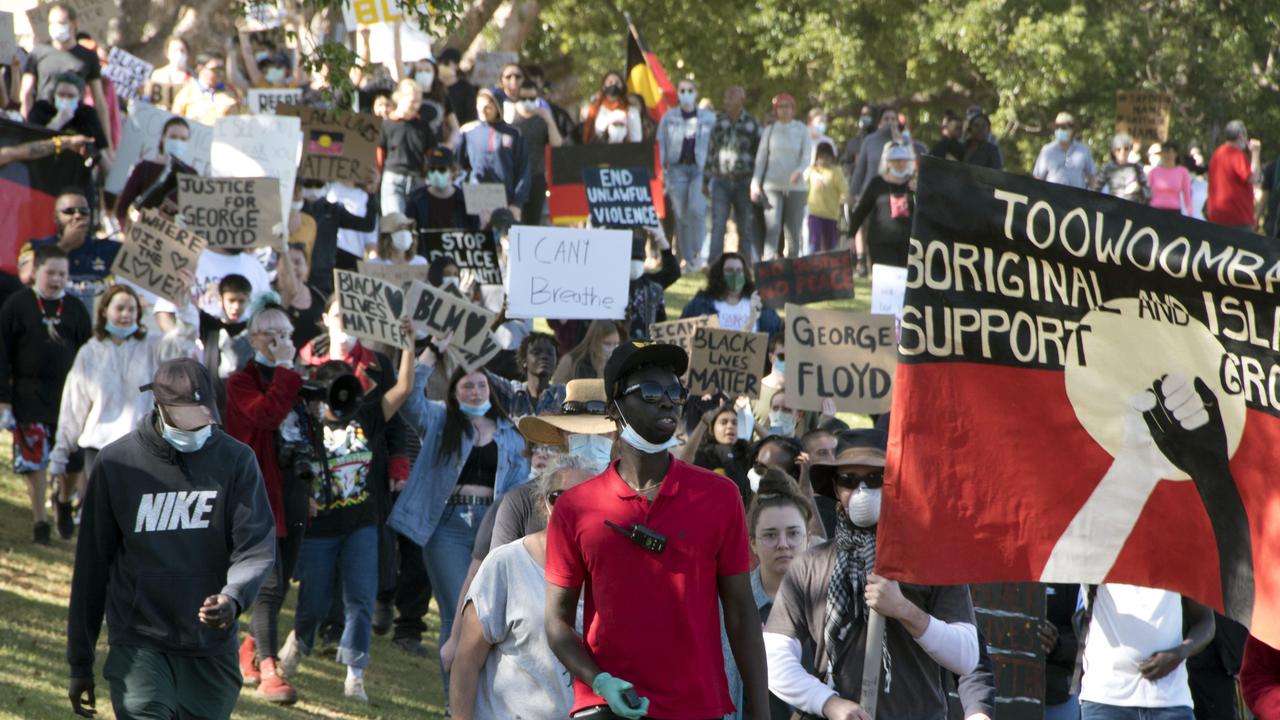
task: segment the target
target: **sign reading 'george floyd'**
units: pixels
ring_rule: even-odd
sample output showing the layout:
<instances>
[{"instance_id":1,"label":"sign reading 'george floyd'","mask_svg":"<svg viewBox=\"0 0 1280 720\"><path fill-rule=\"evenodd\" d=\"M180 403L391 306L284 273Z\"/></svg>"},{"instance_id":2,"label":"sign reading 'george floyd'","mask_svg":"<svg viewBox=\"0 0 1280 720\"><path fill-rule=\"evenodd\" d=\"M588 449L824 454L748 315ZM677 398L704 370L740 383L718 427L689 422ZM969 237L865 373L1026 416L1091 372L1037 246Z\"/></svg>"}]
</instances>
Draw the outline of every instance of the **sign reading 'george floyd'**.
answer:
<instances>
[{"instance_id":1,"label":"sign reading 'george floyd'","mask_svg":"<svg viewBox=\"0 0 1280 720\"><path fill-rule=\"evenodd\" d=\"M395 284L349 271L335 269L335 285L339 298L339 307L344 331L348 334L369 342L383 344L402 349L412 349L414 341L412 336L403 332L400 321L404 306L404 290Z\"/></svg>"},{"instance_id":2,"label":"sign reading 'george floyd'","mask_svg":"<svg viewBox=\"0 0 1280 720\"><path fill-rule=\"evenodd\" d=\"M787 359L785 377L788 407L819 412L825 399L833 400L838 411L867 414L888 412L891 400L892 379L897 360L895 321L892 316L806 308L799 305L787 304L785 309L786 321Z\"/></svg>"},{"instance_id":3,"label":"sign reading 'george floyd'","mask_svg":"<svg viewBox=\"0 0 1280 720\"><path fill-rule=\"evenodd\" d=\"M654 205L650 189L650 178L648 169L643 167L627 168L600 167L583 169L583 176L592 225L596 227L652 227L660 224Z\"/></svg>"},{"instance_id":4,"label":"sign reading 'george floyd'","mask_svg":"<svg viewBox=\"0 0 1280 720\"><path fill-rule=\"evenodd\" d=\"M805 304L834 299L853 297L854 292L852 265L849 251L842 251L757 263L754 267L756 287L765 305L777 310L787 303Z\"/></svg>"},{"instance_id":5,"label":"sign reading 'george floyd'","mask_svg":"<svg viewBox=\"0 0 1280 720\"><path fill-rule=\"evenodd\" d=\"M503 282L499 263L498 244L492 233L482 231L454 230L435 230L421 229L419 233L419 253L430 262L443 255L452 258L459 268L472 270L480 284L498 285Z\"/></svg>"},{"instance_id":6,"label":"sign reading 'george floyd'","mask_svg":"<svg viewBox=\"0 0 1280 720\"><path fill-rule=\"evenodd\" d=\"M908 248L908 273L891 418L887 485L896 488L882 515L877 570L913 583L952 584L1010 580L1093 584L1105 581L1168 589L1221 609L1267 643L1280 646L1280 567L1259 549L1280 496L1274 477L1275 448L1280 445L1280 324L1275 299L1280 287L1280 248L1265 238L1102 195L925 156L921 161L917 211ZM947 493L936 492L939 477L946 477Z\"/></svg>"},{"instance_id":7,"label":"sign reading 'george floyd'","mask_svg":"<svg viewBox=\"0 0 1280 720\"><path fill-rule=\"evenodd\" d=\"M688 383L690 392L695 395L722 393L730 397L740 395L755 399L761 395L761 379L766 375L768 334L703 327L695 331L690 356Z\"/></svg>"}]
</instances>

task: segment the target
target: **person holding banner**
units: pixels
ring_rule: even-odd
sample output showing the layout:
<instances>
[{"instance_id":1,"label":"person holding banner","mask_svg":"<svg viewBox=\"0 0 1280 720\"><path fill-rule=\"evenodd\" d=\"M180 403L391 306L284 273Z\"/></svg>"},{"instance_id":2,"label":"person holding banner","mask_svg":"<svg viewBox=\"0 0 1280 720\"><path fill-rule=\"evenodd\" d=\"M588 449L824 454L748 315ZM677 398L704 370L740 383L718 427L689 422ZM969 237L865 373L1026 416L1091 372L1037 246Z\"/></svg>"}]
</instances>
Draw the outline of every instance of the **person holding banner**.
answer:
<instances>
[{"instance_id":1,"label":"person holding banner","mask_svg":"<svg viewBox=\"0 0 1280 720\"><path fill-rule=\"evenodd\" d=\"M781 320L773 309L763 305L755 288L751 274L743 255L736 253L725 253L713 262L708 272L706 287L695 295L682 311L682 318L714 314L718 317L720 329L742 330L772 334L783 329Z\"/></svg>"},{"instance_id":2,"label":"person holding banner","mask_svg":"<svg viewBox=\"0 0 1280 720\"><path fill-rule=\"evenodd\" d=\"M513 214L521 213L521 207L528 199L531 181L528 146L518 130L503 120L501 107L491 90L481 89L477 94L476 104L477 120L461 127L458 155L463 170L468 171L468 181L474 183L501 183L505 186L508 206Z\"/></svg>"},{"instance_id":3,"label":"person holding banner","mask_svg":"<svg viewBox=\"0 0 1280 720\"><path fill-rule=\"evenodd\" d=\"M176 211L177 205L177 178L180 173L198 175L197 171L188 164L191 154L189 149L190 135L190 125L184 118L175 116L167 120L162 128L156 160L140 160L133 168L117 200L116 217L122 230L126 235L132 222L131 210L171 207Z\"/></svg>"},{"instance_id":4,"label":"person holding banner","mask_svg":"<svg viewBox=\"0 0 1280 720\"><path fill-rule=\"evenodd\" d=\"M979 643L973 608L967 586L905 586L874 574L876 532L884 474L886 433L876 430L853 430L840 433L834 461L813 464L809 472L815 492L836 499L845 510L838 515L835 539L814 547L792 563L779 589L764 632L771 692L798 710L832 720L869 720L870 716L860 703L864 671L864 648L868 642L882 642L867 635L873 610L885 618L877 716L885 720L943 719L948 716L947 695L942 682L942 669L961 676L970 673L979 663ZM815 664L825 683L801 665L801 646L810 641L816 646Z\"/></svg>"}]
</instances>

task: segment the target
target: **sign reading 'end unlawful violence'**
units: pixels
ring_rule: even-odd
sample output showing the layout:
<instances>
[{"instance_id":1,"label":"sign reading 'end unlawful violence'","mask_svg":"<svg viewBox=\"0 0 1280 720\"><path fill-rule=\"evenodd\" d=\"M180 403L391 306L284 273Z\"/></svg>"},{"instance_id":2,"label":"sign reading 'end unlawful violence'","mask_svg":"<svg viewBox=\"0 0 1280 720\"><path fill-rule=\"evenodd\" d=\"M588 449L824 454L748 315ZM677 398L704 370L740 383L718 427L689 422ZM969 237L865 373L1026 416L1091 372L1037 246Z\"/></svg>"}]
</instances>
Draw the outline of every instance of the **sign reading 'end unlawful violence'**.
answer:
<instances>
[{"instance_id":1,"label":"sign reading 'end unlawful violence'","mask_svg":"<svg viewBox=\"0 0 1280 720\"><path fill-rule=\"evenodd\" d=\"M644 167L622 168L599 167L583 169L584 184L593 227L642 227L657 226L659 222L650 190L650 172Z\"/></svg>"},{"instance_id":2,"label":"sign reading 'end unlawful violence'","mask_svg":"<svg viewBox=\"0 0 1280 720\"><path fill-rule=\"evenodd\" d=\"M533 226L515 226L510 230L509 243L510 269L507 316L514 318L580 319L623 319L628 301L631 235L629 231L591 229L587 230Z\"/></svg>"}]
</instances>

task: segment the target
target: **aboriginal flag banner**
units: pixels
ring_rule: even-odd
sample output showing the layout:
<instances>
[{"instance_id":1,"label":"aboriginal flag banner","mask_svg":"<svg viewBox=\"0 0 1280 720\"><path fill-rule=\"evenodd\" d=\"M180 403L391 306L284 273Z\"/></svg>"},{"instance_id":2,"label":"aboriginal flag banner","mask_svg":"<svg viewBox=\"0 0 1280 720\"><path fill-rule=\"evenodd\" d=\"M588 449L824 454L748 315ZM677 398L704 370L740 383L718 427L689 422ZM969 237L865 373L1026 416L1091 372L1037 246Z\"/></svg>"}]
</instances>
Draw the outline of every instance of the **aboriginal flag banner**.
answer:
<instances>
[{"instance_id":1,"label":"aboriginal flag banner","mask_svg":"<svg viewBox=\"0 0 1280 720\"><path fill-rule=\"evenodd\" d=\"M55 230L54 207L58 194L67 189L86 187L91 173L84 157L72 152L65 151L36 160L11 162L0 167L0 269L10 272L16 271L18 253L22 245L32 239L52 234ZM58 134L45 128L0 119L0 147L11 147L49 139Z\"/></svg>"},{"instance_id":2,"label":"aboriginal flag banner","mask_svg":"<svg viewBox=\"0 0 1280 720\"><path fill-rule=\"evenodd\" d=\"M912 582L946 584L1016 581L1123 583L1170 589L1223 610L1273 647L1280 647L1280 439L1280 252L1263 238L1111 197L925 156L921 163L894 389L883 516L879 528L878 573Z\"/></svg>"},{"instance_id":3,"label":"aboriginal flag banner","mask_svg":"<svg viewBox=\"0 0 1280 720\"><path fill-rule=\"evenodd\" d=\"M653 119L658 122L666 110L677 105L676 90L666 74L656 54L650 51L640 38L639 32L628 16L627 67L627 91L640 96Z\"/></svg>"}]
</instances>

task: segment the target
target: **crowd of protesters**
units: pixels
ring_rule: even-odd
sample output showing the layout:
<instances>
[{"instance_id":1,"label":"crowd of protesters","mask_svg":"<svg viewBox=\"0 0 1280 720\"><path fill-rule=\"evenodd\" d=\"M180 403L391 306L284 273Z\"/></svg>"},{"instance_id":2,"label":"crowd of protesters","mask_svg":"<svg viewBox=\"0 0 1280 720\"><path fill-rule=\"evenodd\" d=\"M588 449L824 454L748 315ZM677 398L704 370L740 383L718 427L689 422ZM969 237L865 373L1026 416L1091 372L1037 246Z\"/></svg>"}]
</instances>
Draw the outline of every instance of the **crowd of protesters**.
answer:
<instances>
[{"instance_id":1,"label":"crowd of protesters","mask_svg":"<svg viewBox=\"0 0 1280 720\"><path fill-rule=\"evenodd\" d=\"M13 469L28 485L36 544L79 536L68 634L72 705L83 715L93 708L93 652L104 613L111 633L106 672L117 713L204 708L226 718L244 684L270 703L294 704L310 682L297 669L324 654L345 666L344 695L367 701L373 634L391 634L399 651L438 663L452 718L787 718L795 711L836 720L865 717L863 650L871 612L886 617L878 711L883 718L944 718L953 692L966 719L996 716L994 674L967 588L905 585L874 573L888 421L852 430L831 405L816 413L787 407L783 320L761 301L752 277L756 262L847 250L861 275L873 264L905 266L921 155L1004 169L990 117L979 107L945 115L932 149L914 138L903 109L868 103L843 149L828 134L828 113L778 93L757 120L741 87L729 87L718 112L690 78L677 83L676 105L655 118L618 71L606 74L578 117L551 102L541 68L509 63L493 87L472 86L459 51L373 66L365 30L352 98L333 91L324 68L308 75L295 48L242 31L226 48L192 53L191 39L171 38L152 82L176 87L154 156L136 162L120 195L101 192L102 176L56 197L54 235L29 239L0 285L0 422L13 433ZM378 172L355 183L301 181L273 247L247 253L209 249L183 278L191 293L168 302L109 274L123 234L142 209L177 216L175 171L192 173L191 126L240 112L250 87L300 87L304 103L382 116ZM1050 585L1047 620L1027 632L1045 657L1045 718L1234 718L1237 682L1259 717L1279 717L1280 655L1210 609L1162 589ZM552 334L506 316L502 285L487 285L452 259L419 254L418 230L457 228L494 233L504 250L509 227L547 223L547 146L654 141L669 214L668 228L633 228L629 302L621 321L548 318ZM1100 169L1070 113L1059 113L1032 175L1217 223L1277 235L1280 161L1262 166L1260 144L1235 120L1213 153L1167 141L1144 149L1117 133ZM112 163L127 109L101 76L104 49L78 30L72 7L48 6L49 42L21 51L21 70L0 78L25 122L62 133L53 140L0 150L0 164L74 151ZM429 284L494 311L498 356L471 372L448 350L449 339L416 334L412 351L369 345L346 332L332 276L361 262L425 266ZM721 328L769 334L769 369L759 401L720 393L691 398L681 381L690 359L678 346L646 344L651 323L668 320L666 289L686 272L706 275L681 317L715 316ZM205 492L235 494L246 509L215 526L229 541L213 555L142 531L199 528ZM509 207L469 215L460 189L465 182L502 183ZM299 598L292 630L280 629L280 612L295 581ZM427 638L424 618L433 599L441 616L438 636ZM200 491L224 460L235 478ZM135 462L149 479L125 478Z\"/></svg>"}]
</instances>

